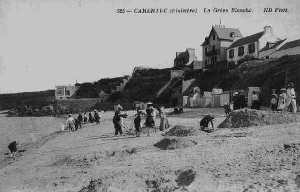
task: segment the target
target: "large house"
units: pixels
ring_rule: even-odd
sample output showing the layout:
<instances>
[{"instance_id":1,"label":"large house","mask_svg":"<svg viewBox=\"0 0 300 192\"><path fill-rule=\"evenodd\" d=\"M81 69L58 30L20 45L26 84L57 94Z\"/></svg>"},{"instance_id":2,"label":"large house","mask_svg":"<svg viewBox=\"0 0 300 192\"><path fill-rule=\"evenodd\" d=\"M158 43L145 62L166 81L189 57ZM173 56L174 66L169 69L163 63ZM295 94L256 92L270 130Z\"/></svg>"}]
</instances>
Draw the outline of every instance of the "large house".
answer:
<instances>
[{"instance_id":1,"label":"large house","mask_svg":"<svg viewBox=\"0 0 300 192\"><path fill-rule=\"evenodd\" d=\"M242 35L239 29L231 28L225 28L224 26L218 25L214 25L216 26L212 26L212 28L210 32L208 37L206 37L204 42L202 44L202 52L203 58L204 68L222 68L227 67L226 62L226 51L228 47L232 45L232 44L236 38L242 38Z\"/></svg>"},{"instance_id":2,"label":"large house","mask_svg":"<svg viewBox=\"0 0 300 192\"><path fill-rule=\"evenodd\" d=\"M260 53L261 50L268 45L274 45L272 46L279 44L283 41L282 40L274 36L272 27L270 26L265 26L263 31L243 38L235 38L233 43L228 47L227 52L227 59L228 63L237 64L237 61L248 56L256 58L260 58L259 54L263 54L263 52Z\"/></svg>"},{"instance_id":3,"label":"large house","mask_svg":"<svg viewBox=\"0 0 300 192\"><path fill-rule=\"evenodd\" d=\"M66 99L72 97L74 94L75 96L76 91L78 88L77 86L69 85L65 86L67 85L62 85L60 86L56 86L55 89L55 98L58 99Z\"/></svg>"}]
</instances>

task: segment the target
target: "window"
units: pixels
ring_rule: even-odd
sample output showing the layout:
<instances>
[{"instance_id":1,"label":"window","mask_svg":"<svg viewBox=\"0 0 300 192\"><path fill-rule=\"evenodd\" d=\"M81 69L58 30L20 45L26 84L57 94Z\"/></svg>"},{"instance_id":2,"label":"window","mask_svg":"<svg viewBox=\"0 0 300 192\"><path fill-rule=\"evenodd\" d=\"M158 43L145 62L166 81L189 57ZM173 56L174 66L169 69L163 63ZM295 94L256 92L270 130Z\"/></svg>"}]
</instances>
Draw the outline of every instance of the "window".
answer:
<instances>
[{"instance_id":1,"label":"window","mask_svg":"<svg viewBox=\"0 0 300 192\"><path fill-rule=\"evenodd\" d=\"M238 48L238 56L243 56L244 54L244 47L242 46Z\"/></svg>"},{"instance_id":2,"label":"window","mask_svg":"<svg viewBox=\"0 0 300 192\"><path fill-rule=\"evenodd\" d=\"M207 60L205 60L205 69L207 66Z\"/></svg>"},{"instance_id":3,"label":"window","mask_svg":"<svg viewBox=\"0 0 300 192\"><path fill-rule=\"evenodd\" d=\"M66 95L70 96L70 90L66 90Z\"/></svg>"},{"instance_id":4,"label":"window","mask_svg":"<svg viewBox=\"0 0 300 192\"><path fill-rule=\"evenodd\" d=\"M213 40L215 40L215 35L213 35Z\"/></svg>"},{"instance_id":5,"label":"window","mask_svg":"<svg viewBox=\"0 0 300 192\"><path fill-rule=\"evenodd\" d=\"M216 57L212 57L211 60L211 64L215 64L217 62L217 58Z\"/></svg>"},{"instance_id":6,"label":"window","mask_svg":"<svg viewBox=\"0 0 300 192\"><path fill-rule=\"evenodd\" d=\"M207 46L205 49L205 53L207 53Z\"/></svg>"},{"instance_id":7,"label":"window","mask_svg":"<svg viewBox=\"0 0 300 192\"><path fill-rule=\"evenodd\" d=\"M215 50L215 45L212 45L212 50Z\"/></svg>"},{"instance_id":8,"label":"window","mask_svg":"<svg viewBox=\"0 0 300 192\"><path fill-rule=\"evenodd\" d=\"M269 59L269 56L266 56L266 59Z\"/></svg>"},{"instance_id":9,"label":"window","mask_svg":"<svg viewBox=\"0 0 300 192\"><path fill-rule=\"evenodd\" d=\"M253 43L248 45L248 49L249 53L254 53L255 51L255 44Z\"/></svg>"},{"instance_id":10,"label":"window","mask_svg":"<svg viewBox=\"0 0 300 192\"><path fill-rule=\"evenodd\" d=\"M233 58L234 56L234 49L230 49L232 50L229 50L229 58Z\"/></svg>"},{"instance_id":11,"label":"window","mask_svg":"<svg viewBox=\"0 0 300 192\"><path fill-rule=\"evenodd\" d=\"M62 95L63 93L63 89L59 88L57 91L58 96L59 95Z\"/></svg>"}]
</instances>

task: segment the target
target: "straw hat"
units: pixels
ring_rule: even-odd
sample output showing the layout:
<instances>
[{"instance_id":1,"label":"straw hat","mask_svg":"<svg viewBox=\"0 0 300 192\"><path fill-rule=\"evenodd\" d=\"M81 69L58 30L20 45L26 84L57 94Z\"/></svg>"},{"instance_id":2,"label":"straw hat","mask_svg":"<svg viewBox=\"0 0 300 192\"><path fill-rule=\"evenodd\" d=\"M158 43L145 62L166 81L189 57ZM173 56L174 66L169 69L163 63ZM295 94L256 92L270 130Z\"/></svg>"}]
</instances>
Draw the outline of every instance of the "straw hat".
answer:
<instances>
[{"instance_id":1,"label":"straw hat","mask_svg":"<svg viewBox=\"0 0 300 192\"><path fill-rule=\"evenodd\" d=\"M280 91L286 91L286 89L285 88L281 88Z\"/></svg>"},{"instance_id":2,"label":"straw hat","mask_svg":"<svg viewBox=\"0 0 300 192\"><path fill-rule=\"evenodd\" d=\"M117 108L123 110L123 107L119 104L118 103Z\"/></svg>"}]
</instances>

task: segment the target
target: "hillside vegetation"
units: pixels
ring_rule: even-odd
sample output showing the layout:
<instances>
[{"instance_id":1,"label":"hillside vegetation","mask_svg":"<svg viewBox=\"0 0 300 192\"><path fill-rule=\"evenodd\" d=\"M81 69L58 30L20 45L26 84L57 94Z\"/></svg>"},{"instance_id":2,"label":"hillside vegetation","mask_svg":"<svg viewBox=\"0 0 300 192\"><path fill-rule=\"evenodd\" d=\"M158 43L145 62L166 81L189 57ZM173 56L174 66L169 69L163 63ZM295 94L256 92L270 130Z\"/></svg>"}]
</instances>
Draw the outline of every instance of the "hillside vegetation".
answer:
<instances>
[{"instance_id":1,"label":"hillside vegetation","mask_svg":"<svg viewBox=\"0 0 300 192\"><path fill-rule=\"evenodd\" d=\"M156 94L163 85L169 81L170 77L170 69L148 69L146 70L140 70L136 71L134 75L126 85L124 90L111 95L111 96L108 101L115 102L125 102L142 101L146 102L155 100Z\"/></svg>"},{"instance_id":2,"label":"hillside vegetation","mask_svg":"<svg viewBox=\"0 0 300 192\"><path fill-rule=\"evenodd\" d=\"M55 91L53 90L46 90L48 91L32 92L17 93L7 94L0 94L0 110L6 110L25 107L25 106L37 109L39 109L43 107L48 105L53 104Z\"/></svg>"},{"instance_id":3,"label":"hillside vegetation","mask_svg":"<svg viewBox=\"0 0 300 192\"><path fill-rule=\"evenodd\" d=\"M247 61L243 63L234 69L227 73L225 77L220 84L219 87L225 90L236 89L244 89L251 86L255 86L260 87L262 92L260 96L262 104L267 105L269 104L272 89L281 90L279 89L285 87L286 82L294 82L296 91L299 96L300 84L300 55L295 55L293 56L285 56L278 59L272 60L261 60Z\"/></svg>"},{"instance_id":4,"label":"hillside vegetation","mask_svg":"<svg viewBox=\"0 0 300 192\"><path fill-rule=\"evenodd\" d=\"M117 88L115 87L121 84L119 83L122 83L124 78L127 78L127 76L122 77L108 78L101 79L93 83L87 82L81 84L77 84L75 85L80 86L76 93L76 98L95 98L99 97L99 93L100 93L102 89L105 92L109 94L111 93L111 90L115 90Z\"/></svg>"}]
</instances>

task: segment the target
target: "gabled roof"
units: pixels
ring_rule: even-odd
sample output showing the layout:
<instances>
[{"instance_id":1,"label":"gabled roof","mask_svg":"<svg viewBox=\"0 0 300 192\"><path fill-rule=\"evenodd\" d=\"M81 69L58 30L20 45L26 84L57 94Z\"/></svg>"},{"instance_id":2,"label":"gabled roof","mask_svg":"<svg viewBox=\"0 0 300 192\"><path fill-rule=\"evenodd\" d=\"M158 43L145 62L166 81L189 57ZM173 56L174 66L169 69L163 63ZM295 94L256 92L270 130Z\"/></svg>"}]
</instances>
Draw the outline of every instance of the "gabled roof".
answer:
<instances>
[{"instance_id":1,"label":"gabled roof","mask_svg":"<svg viewBox=\"0 0 300 192\"><path fill-rule=\"evenodd\" d=\"M212 29L217 33L218 37L218 38L223 39L231 40L234 38L229 35L233 32L236 35L234 36L242 37L242 35L240 31L238 30L240 29L230 28L225 28L217 26L213 26Z\"/></svg>"},{"instance_id":2,"label":"gabled roof","mask_svg":"<svg viewBox=\"0 0 300 192\"><path fill-rule=\"evenodd\" d=\"M269 47L267 45L260 50L259 52L266 51L267 50L274 49L279 46L282 42L286 40L287 39L282 39L284 40L277 41L273 46Z\"/></svg>"},{"instance_id":3,"label":"gabled roof","mask_svg":"<svg viewBox=\"0 0 300 192\"><path fill-rule=\"evenodd\" d=\"M300 46L300 39L296 40L288 42L285 44L280 48L279 49L278 51L287 49Z\"/></svg>"},{"instance_id":4,"label":"gabled roof","mask_svg":"<svg viewBox=\"0 0 300 192\"><path fill-rule=\"evenodd\" d=\"M222 89L214 88L212 90L212 94L220 94L224 91Z\"/></svg>"},{"instance_id":5,"label":"gabled roof","mask_svg":"<svg viewBox=\"0 0 300 192\"><path fill-rule=\"evenodd\" d=\"M178 55L175 59L181 59L189 56L189 55L188 51L184 51L186 52L182 52L179 54Z\"/></svg>"},{"instance_id":6,"label":"gabled roof","mask_svg":"<svg viewBox=\"0 0 300 192\"><path fill-rule=\"evenodd\" d=\"M232 44L228 49L240 46L247 44L253 43L253 42L257 41L263 36L264 32L263 31L258 33L239 39Z\"/></svg>"},{"instance_id":7,"label":"gabled roof","mask_svg":"<svg viewBox=\"0 0 300 192\"><path fill-rule=\"evenodd\" d=\"M232 28L228 28L217 26L213 26L210 32L209 37L213 31L215 31L219 39L233 41L233 36L232 38L231 33L235 33L233 34L238 37L243 37L240 31L239 30L239 29ZM206 40L201 44L203 45L207 43Z\"/></svg>"}]
</instances>

